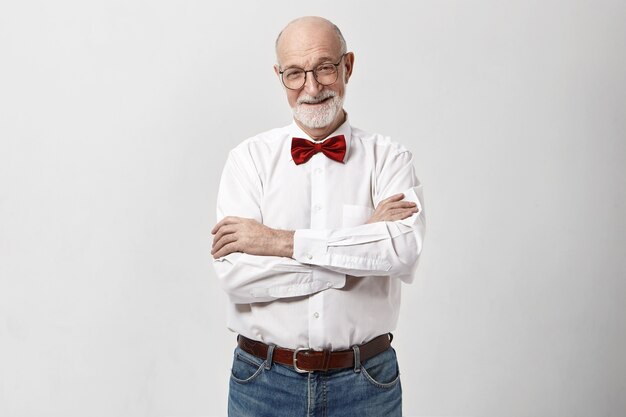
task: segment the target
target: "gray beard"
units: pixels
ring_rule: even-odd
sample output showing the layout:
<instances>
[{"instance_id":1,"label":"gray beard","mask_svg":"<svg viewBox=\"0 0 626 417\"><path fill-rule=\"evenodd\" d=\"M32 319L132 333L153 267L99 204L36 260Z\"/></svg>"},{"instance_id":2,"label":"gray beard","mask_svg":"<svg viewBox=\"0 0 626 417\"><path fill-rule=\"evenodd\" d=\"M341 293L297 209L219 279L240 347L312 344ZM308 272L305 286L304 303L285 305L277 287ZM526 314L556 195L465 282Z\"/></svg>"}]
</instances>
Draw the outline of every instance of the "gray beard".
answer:
<instances>
[{"instance_id":1,"label":"gray beard","mask_svg":"<svg viewBox=\"0 0 626 417\"><path fill-rule=\"evenodd\" d=\"M299 104L292 108L294 118L307 128L321 128L329 126L335 119L343 107L343 97L337 95L316 109L307 109L305 104Z\"/></svg>"}]
</instances>

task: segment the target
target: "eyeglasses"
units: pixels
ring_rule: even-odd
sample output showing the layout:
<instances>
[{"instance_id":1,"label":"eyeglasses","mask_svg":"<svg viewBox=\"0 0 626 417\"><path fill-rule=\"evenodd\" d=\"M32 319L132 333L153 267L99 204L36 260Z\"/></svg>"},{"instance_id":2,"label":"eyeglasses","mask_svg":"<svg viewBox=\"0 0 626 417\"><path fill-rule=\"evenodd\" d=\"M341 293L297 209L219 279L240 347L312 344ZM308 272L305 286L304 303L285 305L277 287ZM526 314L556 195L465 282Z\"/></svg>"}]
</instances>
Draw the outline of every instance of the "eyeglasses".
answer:
<instances>
[{"instance_id":1,"label":"eyeglasses","mask_svg":"<svg viewBox=\"0 0 626 417\"><path fill-rule=\"evenodd\" d=\"M292 90L298 90L303 87L306 82L306 74L311 71L317 83L325 86L333 84L338 79L338 67L346 53L341 56L340 60L336 63L323 63L311 70L306 70L296 67L289 68L280 72L282 82L285 87Z\"/></svg>"}]
</instances>

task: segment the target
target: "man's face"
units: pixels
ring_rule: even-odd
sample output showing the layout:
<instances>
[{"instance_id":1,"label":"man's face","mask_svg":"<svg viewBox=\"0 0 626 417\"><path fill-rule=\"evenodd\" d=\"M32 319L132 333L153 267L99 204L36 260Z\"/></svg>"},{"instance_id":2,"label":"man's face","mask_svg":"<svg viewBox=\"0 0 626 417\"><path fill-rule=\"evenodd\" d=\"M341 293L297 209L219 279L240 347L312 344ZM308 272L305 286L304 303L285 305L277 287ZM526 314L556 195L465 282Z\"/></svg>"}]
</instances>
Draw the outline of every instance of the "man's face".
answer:
<instances>
[{"instance_id":1,"label":"man's face","mask_svg":"<svg viewBox=\"0 0 626 417\"><path fill-rule=\"evenodd\" d=\"M274 67L276 73L280 78L280 71L295 67L307 70L311 70L324 63L330 63L335 64L339 61L337 79L333 84L324 86L316 81L312 72L306 73L306 79L304 84L301 88L294 90L284 88L287 95L288 102L294 113L294 118L309 128L322 128L331 124L342 110L346 86L352 71L353 53L348 53L342 57L340 41L332 28L321 25L292 25L284 30L277 49L277 56L279 64Z\"/></svg>"}]
</instances>

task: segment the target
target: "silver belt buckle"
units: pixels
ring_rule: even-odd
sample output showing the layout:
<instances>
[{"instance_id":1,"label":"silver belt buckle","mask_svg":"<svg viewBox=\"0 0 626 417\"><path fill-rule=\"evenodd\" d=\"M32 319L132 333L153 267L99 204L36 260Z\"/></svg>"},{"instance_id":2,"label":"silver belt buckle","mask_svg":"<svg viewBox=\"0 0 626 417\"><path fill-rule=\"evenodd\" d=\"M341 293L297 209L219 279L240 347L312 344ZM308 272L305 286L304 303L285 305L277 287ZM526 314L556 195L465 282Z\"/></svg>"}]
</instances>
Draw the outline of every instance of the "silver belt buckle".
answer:
<instances>
[{"instance_id":1,"label":"silver belt buckle","mask_svg":"<svg viewBox=\"0 0 626 417\"><path fill-rule=\"evenodd\" d=\"M309 348L296 348L293 354L293 366L295 370L299 373L309 373L314 371L309 371L298 368L297 363L297 356L298 352L308 350L312 350Z\"/></svg>"}]
</instances>

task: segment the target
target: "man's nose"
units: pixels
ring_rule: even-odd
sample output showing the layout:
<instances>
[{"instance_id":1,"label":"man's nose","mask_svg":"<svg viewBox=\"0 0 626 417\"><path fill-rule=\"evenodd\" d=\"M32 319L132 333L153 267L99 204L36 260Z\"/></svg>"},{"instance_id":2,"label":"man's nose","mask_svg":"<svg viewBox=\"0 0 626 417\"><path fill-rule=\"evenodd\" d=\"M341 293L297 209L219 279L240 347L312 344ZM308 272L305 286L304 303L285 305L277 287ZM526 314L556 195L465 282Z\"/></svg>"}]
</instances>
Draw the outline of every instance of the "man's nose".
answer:
<instances>
[{"instance_id":1,"label":"man's nose","mask_svg":"<svg viewBox=\"0 0 626 417\"><path fill-rule=\"evenodd\" d=\"M312 71L310 72L305 73L305 78L304 91L308 94L312 96L315 96L319 93L323 86L317 82Z\"/></svg>"}]
</instances>

